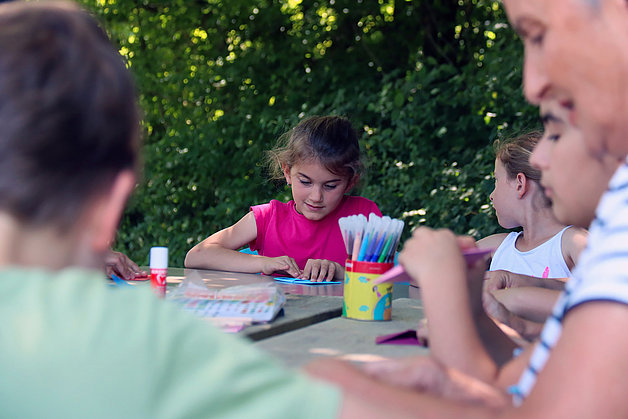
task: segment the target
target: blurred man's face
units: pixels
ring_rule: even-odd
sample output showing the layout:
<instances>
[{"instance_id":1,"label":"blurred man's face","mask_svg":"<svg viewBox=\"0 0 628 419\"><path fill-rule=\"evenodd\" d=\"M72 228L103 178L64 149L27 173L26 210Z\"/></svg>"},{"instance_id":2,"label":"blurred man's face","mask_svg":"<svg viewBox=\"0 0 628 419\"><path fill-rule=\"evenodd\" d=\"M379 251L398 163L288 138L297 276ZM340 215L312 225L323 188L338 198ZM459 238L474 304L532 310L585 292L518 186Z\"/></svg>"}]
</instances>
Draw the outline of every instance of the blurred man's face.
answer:
<instances>
[{"instance_id":1,"label":"blurred man's face","mask_svg":"<svg viewBox=\"0 0 628 419\"><path fill-rule=\"evenodd\" d=\"M571 108L569 120L582 131L590 151L597 155L605 151L622 157L628 154L628 3L624 0L598 0L599 5L593 0L504 0L509 19L523 40L525 49L524 68L524 92L530 102L538 104L543 100L555 99Z\"/></svg>"}]
</instances>

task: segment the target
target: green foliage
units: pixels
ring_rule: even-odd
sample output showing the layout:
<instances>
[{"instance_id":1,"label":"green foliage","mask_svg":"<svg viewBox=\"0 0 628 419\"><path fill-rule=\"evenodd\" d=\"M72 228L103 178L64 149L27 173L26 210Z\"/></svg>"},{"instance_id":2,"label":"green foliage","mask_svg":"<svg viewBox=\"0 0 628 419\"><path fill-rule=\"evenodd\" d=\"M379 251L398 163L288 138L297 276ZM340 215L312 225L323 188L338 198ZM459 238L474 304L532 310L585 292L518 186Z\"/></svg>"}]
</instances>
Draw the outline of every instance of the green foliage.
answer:
<instances>
[{"instance_id":1,"label":"green foliage","mask_svg":"<svg viewBox=\"0 0 628 419\"><path fill-rule=\"evenodd\" d=\"M146 265L149 246L169 245L172 266L181 266L186 250L206 236L233 223L247 212L249 206L274 198L289 199L289 193L268 181L262 162L265 150L271 147L278 136L306 116L316 114L339 114L348 116L362 135L362 143L370 164L368 182L357 192L376 201L384 213L405 218L410 226L426 224L484 237L499 228L487 202L492 186L492 141L504 132L515 133L536 123L536 111L526 104L521 94L521 48L497 1L475 0L404 1L384 0L174 0L170 2L117 0L82 0L100 18L136 76L141 106L145 114L144 176L122 220L117 248Z\"/></svg>"}]
</instances>

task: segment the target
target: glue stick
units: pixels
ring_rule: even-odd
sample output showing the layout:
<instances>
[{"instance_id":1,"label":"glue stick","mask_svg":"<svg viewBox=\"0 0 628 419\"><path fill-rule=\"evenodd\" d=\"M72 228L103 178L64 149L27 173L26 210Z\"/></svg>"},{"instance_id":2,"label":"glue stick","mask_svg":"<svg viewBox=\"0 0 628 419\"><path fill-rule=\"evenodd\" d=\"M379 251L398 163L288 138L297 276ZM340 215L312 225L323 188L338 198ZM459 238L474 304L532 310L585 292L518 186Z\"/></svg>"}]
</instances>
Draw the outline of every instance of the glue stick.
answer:
<instances>
[{"instance_id":1,"label":"glue stick","mask_svg":"<svg viewBox=\"0 0 628 419\"><path fill-rule=\"evenodd\" d=\"M152 247L150 250L150 277L151 287L157 296L164 299L166 292L166 282L168 262L168 247Z\"/></svg>"}]
</instances>

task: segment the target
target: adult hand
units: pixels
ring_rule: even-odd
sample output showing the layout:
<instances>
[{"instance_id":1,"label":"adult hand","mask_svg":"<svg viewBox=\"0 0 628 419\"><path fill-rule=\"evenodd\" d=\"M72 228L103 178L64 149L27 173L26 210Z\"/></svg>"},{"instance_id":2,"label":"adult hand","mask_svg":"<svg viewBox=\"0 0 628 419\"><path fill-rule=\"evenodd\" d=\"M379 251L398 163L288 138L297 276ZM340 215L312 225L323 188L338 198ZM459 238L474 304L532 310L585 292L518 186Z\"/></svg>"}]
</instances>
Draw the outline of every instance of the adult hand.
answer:
<instances>
[{"instance_id":1,"label":"adult hand","mask_svg":"<svg viewBox=\"0 0 628 419\"><path fill-rule=\"evenodd\" d=\"M116 275L125 280L131 280L140 277L146 277L147 273L139 268L140 267L123 253L110 250L105 256L105 272L108 277Z\"/></svg>"},{"instance_id":2,"label":"adult hand","mask_svg":"<svg viewBox=\"0 0 628 419\"><path fill-rule=\"evenodd\" d=\"M485 292L491 292L497 290L518 286L517 282L511 272L503 270L498 270L494 271L487 271L485 274L485 281L484 286Z\"/></svg>"},{"instance_id":3,"label":"adult hand","mask_svg":"<svg viewBox=\"0 0 628 419\"><path fill-rule=\"evenodd\" d=\"M342 277L344 270L338 263L329 260L321 259L309 259L306 263L306 265L300 277L302 279L310 280L315 282L330 281L339 276Z\"/></svg>"},{"instance_id":4,"label":"adult hand","mask_svg":"<svg viewBox=\"0 0 628 419\"><path fill-rule=\"evenodd\" d=\"M469 296L471 304L471 309L474 317L476 318L484 314L483 299L483 295L485 284L486 265L485 260L480 260L468 267L467 274L467 283L469 291Z\"/></svg>"},{"instance_id":5,"label":"adult hand","mask_svg":"<svg viewBox=\"0 0 628 419\"><path fill-rule=\"evenodd\" d=\"M265 274L270 275L274 273L285 273L292 277L297 278L301 275L301 271L298 266L295 260L288 256L280 256L278 257L264 257L263 266L261 271Z\"/></svg>"},{"instance_id":6,"label":"adult hand","mask_svg":"<svg viewBox=\"0 0 628 419\"><path fill-rule=\"evenodd\" d=\"M398 387L409 388L453 400L475 404L480 404L496 408L507 406L510 402L510 398L501 390L452 368L447 368L430 356L416 356L366 364L362 368L366 373L379 380Z\"/></svg>"},{"instance_id":7,"label":"adult hand","mask_svg":"<svg viewBox=\"0 0 628 419\"><path fill-rule=\"evenodd\" d=\"M482 298L483 306L486 313L491 317L500 322L510 326L510 322L512 314L506 308L503 304L498 301L491 290L489 290L485 287Z\"/></svg>"}]
</instances>

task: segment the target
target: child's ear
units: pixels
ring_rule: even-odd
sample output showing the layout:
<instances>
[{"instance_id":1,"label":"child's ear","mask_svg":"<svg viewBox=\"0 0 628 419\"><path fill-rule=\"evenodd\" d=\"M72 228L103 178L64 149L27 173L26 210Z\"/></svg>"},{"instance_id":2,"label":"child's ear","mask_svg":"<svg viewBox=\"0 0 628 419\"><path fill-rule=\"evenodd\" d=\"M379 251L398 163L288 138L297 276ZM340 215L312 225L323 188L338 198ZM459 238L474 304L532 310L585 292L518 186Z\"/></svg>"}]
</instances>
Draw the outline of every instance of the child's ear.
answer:
<instances>
[{"instance_id":1,"label":"child's ear","mask_svg":"<svg viewBox=\"0 0 628 419\"><path fill-rule=\"evenodd\" d=\"M352 177L349 181L347 186L345 192L346 193L353 189L357 184L359 182L360 176L360 175L355 174L357 175L352 176Z\"/></svg>"},{"instance_id":2,"label":"child's ear","mask_svg":"<svg viewBox=\"0 0 628 419\"><path fill-rule=\"evenodd\" d=\"M133 172L129 170L124 170L117 175L109 191L93 203L90 213L91 217L91 245L93 250L98 253L108 250L115 238L120 218L128 198L135 186L135 176Z\"/></svg>"},{"instance_id":3,"label":"child's ear","mask_svg":"<svg viewBox=\"0 0 628 419\"><path fill-rule=\"evenodd\" d=\"M287 164L283 164L281 166L287 183L289 186L292 182L291 181L290 168Z\"/></svg>"},{"instance_id":4,"label":"child's ear","mask_svg":"<svg viewBox=\"0 0 628 419\"><path fill-rule=\"evenodd\" d=\"M517 174L516 183L516 187L518 195L520 199L527 193L529 186L527 179L527 178L524 173L519 173Z\"/></svg>"}]
</instances>

